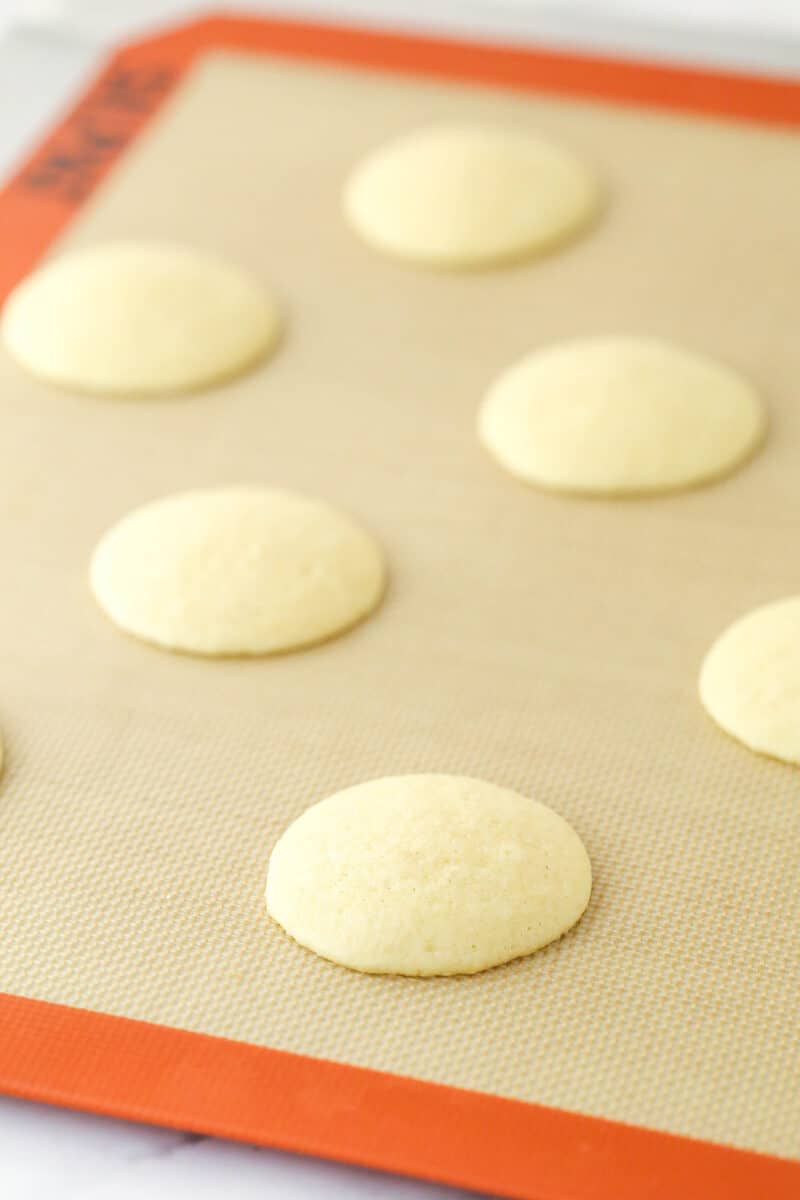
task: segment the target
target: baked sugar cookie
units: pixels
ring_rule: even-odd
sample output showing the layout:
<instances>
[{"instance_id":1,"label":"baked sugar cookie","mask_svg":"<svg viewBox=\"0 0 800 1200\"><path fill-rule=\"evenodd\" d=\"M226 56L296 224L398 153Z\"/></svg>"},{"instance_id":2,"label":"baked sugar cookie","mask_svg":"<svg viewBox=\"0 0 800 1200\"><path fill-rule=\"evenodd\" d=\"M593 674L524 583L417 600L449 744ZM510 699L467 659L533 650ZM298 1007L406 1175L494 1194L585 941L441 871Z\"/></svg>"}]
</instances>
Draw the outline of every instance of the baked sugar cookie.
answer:
<instances>
[{"instance_id":1,"label":"baked sugar cookie","mask_svg":"<svg viewBox=\"0 0 800 1200\"><path fill-rule=\"evenodd\" d=\"M328 505L288 492L249 488L183 492L145 505L124 518L103 537L93 555L90 571L91 588L102 609L122 630L167 649L202 655L258 655L289 650L327 639L360 621L379 603L386 582L383 557L374 539L354 522Z\"/></svg>"},{"instance_id":2,"label":"baked sugar cookie","mask_svg":"<svg viewBox=\"0 0 800 1200\"><path fill-rule=\"evenodd\" d=\"M598 188L592 173L571 153L538 136L489 126L442 125L411 133L374 152L350 174L344 193L344 211L353 230L373 247L389 255L439 267L478 268L520 259L540 252L572 236L590 220L598 206Z\"/></svg>"},{"instance_id":3,"label":"baked sugar cookie","mask_svg":"<svg viewBox=\"0 0 800 1200\"><path fill-rule=\"evenodd\" d=\"M241 372L267 353L276 343L279 326L278 308L259 283L230 262L181 246L144 242L121 242L99 245L52 260L24 279L9 296L2 313L2 338L10 354L34 376L69 389L101 394L140 396L202 388Z\"/></svg>"},{"instance_id":4,"label":"baked sugar cookie","mask_svg":"<svg viewBox=\"0 0 800 1200\"><path fill-rule=\"evenodd\" d=\"M707 654L701 669L699 687L702 704L714 721L725 731L754 751L791 763L800 763L800 595L758 608L739 619L720 635Z\"/></svg>"},{"instance_id":5,"label":"baked sugar cookie","mask_svg":"<svg viewBox=\"0 0 800 1200\"><path fill-rule=\"evenodd\" d=\"M506 371L491 388L479 413L479 435L486 448L509 473L540 487L577 493L619 495L655 493L695 486L726 474L750 456L765 435L765 410L753 386L733 369L711 359L654 339L631 337L600 337L555 344L534 352Z\"/></svg>"},{"instance_id":6,"label":"baked sugar cookie","mask_svg":"<svg viewBox=\"0 0 800 1200\"><path fill-rule=\"evenodd\" d=\"M424 976L474 973L531 953L563 935L584 913L591 891L591 864L580 838L566 821L547 806L491 783L459 776L415 775L380 779L349 788L313 805L286 830L271 852L265 897L269 914L302 945L335 962L362 972Z\"/></svg>"}]
</instances>

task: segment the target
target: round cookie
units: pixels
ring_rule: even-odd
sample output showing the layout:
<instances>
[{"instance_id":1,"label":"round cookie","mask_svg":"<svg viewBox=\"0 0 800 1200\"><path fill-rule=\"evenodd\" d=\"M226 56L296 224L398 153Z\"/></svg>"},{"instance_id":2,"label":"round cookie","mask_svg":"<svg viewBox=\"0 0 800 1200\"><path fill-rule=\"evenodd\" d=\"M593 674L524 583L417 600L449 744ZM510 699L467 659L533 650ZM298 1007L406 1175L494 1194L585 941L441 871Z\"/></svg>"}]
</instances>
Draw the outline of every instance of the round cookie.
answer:
<instances>
[{"instance_id":1,"label":"round cookie","mask_svg":"<svg viewBox=\"0 0 800 1200\"><path fill-rule=\"evenodd\" d=\"M93 393L140 396L197 389L239 373L267 353L276 343L279 327L278 309L258 283L229 262L188 248L160 243L119 242L99 245L52 260L24 279L12 292L2 311L2 338L10 354L34 376L69 389Z\"/></svg>"},{"instance_id":2,"label":"round cookie","mask_svg":"<svg viewBox=\"0 0 800 1200\"><path fill-rule=\"evenodd\" d=\"M292 493L254 488L230 488L186 492L158 500L134 511L106 533L95 550L90 567L90 587L103 610L122 630L167 649L202 655L257 655L285 651L322 641L354 625L378 605L386 583L383 557L375 541L351 519L325 504Z\"/></svg>"},{"instance_id":3,"label":"round cookie","mask_svg":"<svg viewBox=\"0 0 800 1200\"><path fill-rule=\"evenodd\" d=\"M730 625L714 643L703 661L699 683L700 697L705 710L722 729L754 751L791 763L800 763L800 595L757 608Z\"/></svg>"},{"instance_id":4,"label":"round cookie","mask_svg":"<svg viewBox=\"0 0 800 1200\"><path fill-rule=\"evenodd\" d=\"M441 125L409 134L374 152L351 173L344 191L344 214L354 230L365 242L385 254L437 267L481 268L524 258L543 251L575 234L597 212L600 192L592 174L573 154L535 135L486 126Z\"/></svg>"},{"instance_id":5,"label":"round cookie","mask_svg":"<svg viewBox=\"0 0 800 1200\"><path fill-rule=\"evenodd\" d=\"M362 972L425 976L475 973L530 953L563 935L583 914L591 892L591 866L583 843L569 824L549 807L504 788L466 777L426 774L379 779L344 790L312 806L286 830L271 852L265 897L269 914L300 944L337 963Z\"/></svg>"},{"instance_id":6,"label":"round cookie","mask_svg":"<svg viewBox=\"0 0 800 1200\"><path fill-rule=\"evenodd\" d=\"M479 413L478 432L483 444L506 470L527 482L546 488L576 493L619 496L663 492L694 486L726 474L749 456L763 439L766 426L765 410L752 384L725 365L658 340L634 337L599 337L558 343L532 353L505 372L492 386Z\"/></svg>"}]
</instances>

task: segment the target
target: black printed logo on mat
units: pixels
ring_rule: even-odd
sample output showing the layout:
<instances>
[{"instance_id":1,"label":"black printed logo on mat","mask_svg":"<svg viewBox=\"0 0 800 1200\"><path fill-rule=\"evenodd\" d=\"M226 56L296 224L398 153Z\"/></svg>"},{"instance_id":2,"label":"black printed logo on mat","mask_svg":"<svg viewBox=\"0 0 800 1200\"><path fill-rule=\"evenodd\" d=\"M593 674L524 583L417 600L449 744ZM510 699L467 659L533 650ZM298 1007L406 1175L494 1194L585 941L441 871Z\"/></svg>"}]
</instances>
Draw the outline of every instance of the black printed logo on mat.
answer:
<instances>
[{"instance_id":1,"label":"black printed logo on mat","mask_svg":"<svg viewBox=\"0 0 800 1200\"><path fill-rule=\"evenodd\" d=\"M141 68L120 66L111 68L92 90L67 123L43 149L19 180L21 186L53 197L70 206L78 206L86 199L106 168L127 146L148 116L154 112L175 81L175 74L164 68L155 67Z\"/></svg>"}]
</instances>

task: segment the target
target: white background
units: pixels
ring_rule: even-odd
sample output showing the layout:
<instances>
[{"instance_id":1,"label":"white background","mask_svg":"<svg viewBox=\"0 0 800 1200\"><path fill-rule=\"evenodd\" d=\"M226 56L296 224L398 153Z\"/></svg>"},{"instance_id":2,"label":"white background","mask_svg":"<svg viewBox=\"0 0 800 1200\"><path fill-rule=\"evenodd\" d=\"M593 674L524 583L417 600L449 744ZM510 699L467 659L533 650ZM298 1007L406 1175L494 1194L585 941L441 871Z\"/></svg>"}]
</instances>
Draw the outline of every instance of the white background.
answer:
<instances>
[{"instance_id":1,"label":"white background","mask_svg":"<svg viewBox=\"0 0 800 1200\"><path fill-rule=\"evenodd\" d=\"M170 1200L275 1200L298 1196L310 1200L443 1200L465 1194L346 1167L63 1111L0 1097L0 1199L5 1200ZM597 48L609 51L744 66L797 75L800 70L800 0L493 0L287 0L281 5L240 2L235 9L250 7L420 27ZM204 7L185 0L0 0L0 177L52 117L96 61L104 46L127 33Z\"/></svg>"}]
</instances>

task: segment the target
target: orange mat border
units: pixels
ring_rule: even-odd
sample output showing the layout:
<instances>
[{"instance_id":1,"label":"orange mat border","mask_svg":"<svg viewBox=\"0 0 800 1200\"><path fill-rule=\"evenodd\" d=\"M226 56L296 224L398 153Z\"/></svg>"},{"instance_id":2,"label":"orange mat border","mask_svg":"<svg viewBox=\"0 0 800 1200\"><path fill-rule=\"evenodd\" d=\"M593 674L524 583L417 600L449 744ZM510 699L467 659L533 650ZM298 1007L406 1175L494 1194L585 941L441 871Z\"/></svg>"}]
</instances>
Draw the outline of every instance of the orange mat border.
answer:
<instances>
[{"instance_id":1,"label":"orange mat border","mask_svg":"<svg viewBox=\"0 0 800 1200\"><path fill-rule=\"evenodd\" d=\"M325 1157L526 1200L755 1200L797 1200L800 1164L540 1106L124 1018L8 995L0 997L0 1090L41 1101Z\"/></svg>"},{"instance_id":2,"label":"orange mat border","mask_svg":"<svg viewBox=\"0 0 800 1200\"><path fill-rule=\"evenodd\" d=\"M316 1155L526 1200L746 1200L762 1194L773 1200L795 1200L800 1194L800 1163L573 1113L177 1029L0 993L0 1091L30 1099ZM210 49L227 48L609 101L788 126L800 126L800 83L795 81L303 24L226 16L208 18L122 49L0 194L0 300L35 263L146 124L196 56Z\"/></svg>"}]
</instances>

